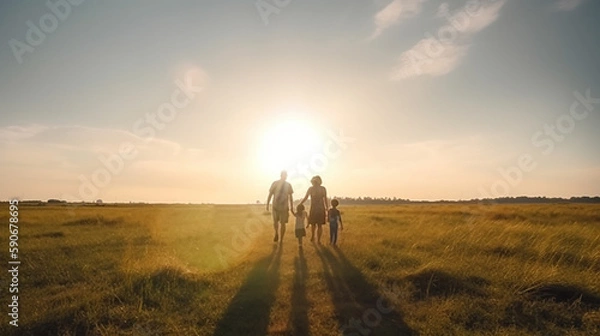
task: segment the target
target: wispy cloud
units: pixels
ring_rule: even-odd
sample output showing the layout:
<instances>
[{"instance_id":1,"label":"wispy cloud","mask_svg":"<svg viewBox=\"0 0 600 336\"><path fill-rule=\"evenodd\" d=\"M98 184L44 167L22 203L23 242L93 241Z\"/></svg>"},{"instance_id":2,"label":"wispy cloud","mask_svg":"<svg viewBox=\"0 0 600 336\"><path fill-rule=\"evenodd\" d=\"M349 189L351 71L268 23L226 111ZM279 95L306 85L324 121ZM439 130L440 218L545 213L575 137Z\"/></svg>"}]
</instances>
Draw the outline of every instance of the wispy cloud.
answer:
<instances>
[{"instance_id":1,"label":"wispy cloud","mask_svg":"<svg viewBox=\"0 0 600 336\"><path fill-rule=\"evenodd\" d=\"M49 149L83 152L88 152L92 155L113 151L118 151L121 144L130 142L143 152L150 151L154 154L161 154L175 155L181 151L181 146L174 142L158 138L152 138L144 139L130 132L124 130L100 128L75 125L59 125L55 126L37 125L29 125L25 126L14 126L0 127L0 149L12 146L20 146L43 147Z\"/></svg>"},{"instance_id":2,"label":"wispy cloud","mask_svg":"<svg viewBox=\"0 0 600 336\"><path fill-rule=\"evenodd\" d=\"M439 41L432 37L421 40L413 47L409 51L405 52L401 55L399 63L393 68L390 77L393 80L400 80L415 77L422 75L441 76L447 74L456 68L467 53L468 47L456 44L449 44L442 47ZM435 48L435 58L429 58L425 55L431 54Z\"/></svg>"},{"instance_id":3,"label":"wispy cloud","mask_svg":"<svg viewBox=\"0 0 600 336\"><path fill-rule=\"evenodd\" d=\"M586 1L584 0L556 0L554 4L552 5L552 9L555 11L571 11L578 7L583 3Z\"/></svg>"},{"instance_id":4,"label":"wispy cloud","mask_svg":"<svg viewBox=\"0 0 600 336\"><path fill-rule=\"evenodd\" d=\"M71 125L50 126L42 125L0 127L0 165L3 169L3 173L0 177L0 199L16 196L39 198L60 197L64 194L77 195L80 176L90 177L97 169L106 168L105 162L111 165L123 167L118 173L113 174L114 181L102 190L102 194L113 195L117 200L119 196L113 189L131 185L136 180L135 188L140 189L163 185L168 181L176 181L170 176L178 176L179 184L172 185L173 188L194 188L220 179L223 168L211 154L202 149L182 147L179 143L159 138L142 138L130 132L123 130ZM137 154L133 159L115 159L124 144L134 147ZM14 176L27 176L27 179L14 179Z\"/></svg>"},{"instance_id":5,"label":"wispy cloud","mask_svg":"<svg viewBox=\"0 0 600 336\"><path fill-rule=\"evenodd\" d=\"M473 36L495 22L499 17L502 8L507 0L497 0L495 1L476 1L476 7L471 2L455 12L450 11L448 3L444 3L438 8L437 16L446 19L448 24L438 30L437 37L430 33L408 50L401 54L390 75L390 80L401 80L425 75L434 76L440 76L448 74L460 65L472 43Z\"/></svg>"},{"instance_id":6,"label":"wispy cloud","mask_svg":"<svg viewBox=\"0 0 600 336\"><path fill-rule=\"evenodd\" d=\"M376 14L374 18L376 28L374 32L371 36L371 40L382 34L388 28L398 23L401 19L414 17L420 13L422 9L422 3L428 0L394 0Z\"/></svg>"},{"instance_id":7,"label":"wispy cloud","mask_svg":"<svg viewBox=\"0 0 600 336\"><path fill-rule=\"evenodd\" d=\"M39 125L33 124L35 125L21 126L8 126L0 128L0 142L10 142L29 138L49 128L46 126Z\"/></svg>"},{"instance_id":8,"label":"wispy cloud","mask_svg":"<svg viewBox=\"0 0 600 336\"><path fill-rule=\"evenodd\" d=\"M450 7L448 3L447 2L443 2L445 3L440 4L437 11L436 16L436 17L441 18L443 18L447 16L450 12Z\"/></svg>"},{"instance_id":9,"label":"wispy cloud","mask_svg":"<svg viewBox=\"0 0 600 336\"><path fill-rule=\"evenodd\" d=\"M486 2L479 10L473 11L473 15L468 15L469 11L467 7L465 7L458 12L453 14L449 20L451 21L460 20L461 12L470 17L470 23L466 24L464 31L465 34L474 34L486 28L496 21L499 18L501 10L505 4L507 0L492 0Z\"/></svg>"}]
</instances>

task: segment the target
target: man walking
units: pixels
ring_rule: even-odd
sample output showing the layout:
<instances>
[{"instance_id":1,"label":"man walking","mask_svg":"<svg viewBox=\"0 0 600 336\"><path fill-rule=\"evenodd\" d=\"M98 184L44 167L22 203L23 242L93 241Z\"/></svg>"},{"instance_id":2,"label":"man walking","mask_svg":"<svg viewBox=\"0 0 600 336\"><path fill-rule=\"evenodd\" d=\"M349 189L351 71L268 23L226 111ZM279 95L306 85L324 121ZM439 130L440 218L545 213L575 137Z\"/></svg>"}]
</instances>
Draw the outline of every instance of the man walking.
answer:
<instances>
[{"instance_id":1,"label":"man walking","mask_svg":"<svg viewBox=\"0 0 600 336\"><path fill-rule=\"evenodd\" d=\"M293 207L293 190L291 184L286 182L287 176L287 171L282 171L279 180L273 182L269 190L268 198L266 204L266 210L269 211L269 205L273 197L273 209L272 214L275 233L274 242L278 242L280 237L282 242L286 229L286 225L289 218L289 209Z\"/></svg>"}]
</instances>

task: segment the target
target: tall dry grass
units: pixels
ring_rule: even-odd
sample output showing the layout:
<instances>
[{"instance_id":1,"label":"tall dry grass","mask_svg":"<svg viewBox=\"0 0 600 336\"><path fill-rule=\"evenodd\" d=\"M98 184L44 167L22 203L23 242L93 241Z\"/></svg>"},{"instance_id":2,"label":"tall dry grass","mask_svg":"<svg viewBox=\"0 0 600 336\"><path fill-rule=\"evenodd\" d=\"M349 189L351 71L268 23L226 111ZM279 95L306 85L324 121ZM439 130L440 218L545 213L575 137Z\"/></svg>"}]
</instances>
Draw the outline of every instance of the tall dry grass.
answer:
<instances>
[{"instance_id":1,"label":"tall dry grass","mask_svg":"<svg viewBox=\"0 0 600 336\"><path fill-rule=\"evenodd\" d=\"M341 233L339 249L305 243L300 251L290 229L281 247L273 245L270 218L259 206L191 205L147 205L89 206L77 208L73 217L65 206L22 206L20 210L21 292L20 328L0 326L1 335L234 335L336 335L353 319L362 322L363 331L375 335L600 335L600 206L559 204L539 205L453 205L349 206L340 205L346 230ZM365 312L377 308L378 302L390 303L391 311L381 314L381 321L363 321ZM346 328L346 335L360 333L359 329ZM8 210L0 218L7 221Z\"/></svg>"}]
</instances>

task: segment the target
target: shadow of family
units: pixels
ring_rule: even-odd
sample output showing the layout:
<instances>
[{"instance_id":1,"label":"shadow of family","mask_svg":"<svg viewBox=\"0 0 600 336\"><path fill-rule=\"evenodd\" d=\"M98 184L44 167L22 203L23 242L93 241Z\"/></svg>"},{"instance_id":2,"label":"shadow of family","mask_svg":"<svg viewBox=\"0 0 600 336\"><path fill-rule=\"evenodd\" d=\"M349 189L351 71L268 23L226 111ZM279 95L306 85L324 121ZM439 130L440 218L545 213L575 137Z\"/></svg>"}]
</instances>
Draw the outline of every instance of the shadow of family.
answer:
<instances>
[{"instance_id":1,"label":"shadow of family","mask_svg":"<svg viewBox=\"0 0 600 336\"><path fill-rule=\"evenodd\" d=\"M340 329L336 334L345 335L416 335L417 333L406 325L401 314L369 280L353 265L339 249L329 249L317 245L313 245L323 267L323 277L329 291L334 308L335 318ZM276 298L276 293L280 283L279 272L282 250L281 246L277 244L269 255L259 260L252 269L228 306L225 313L218 323L213 335L220 336L247 335L268 335L270 313ZM294 262L294 274L291 299L291 310L285 335L305 336L310 335L309 309L311 304L308 299L306 285L309 274L304 251L300 248Z\"/></svg>"}]
</instances>

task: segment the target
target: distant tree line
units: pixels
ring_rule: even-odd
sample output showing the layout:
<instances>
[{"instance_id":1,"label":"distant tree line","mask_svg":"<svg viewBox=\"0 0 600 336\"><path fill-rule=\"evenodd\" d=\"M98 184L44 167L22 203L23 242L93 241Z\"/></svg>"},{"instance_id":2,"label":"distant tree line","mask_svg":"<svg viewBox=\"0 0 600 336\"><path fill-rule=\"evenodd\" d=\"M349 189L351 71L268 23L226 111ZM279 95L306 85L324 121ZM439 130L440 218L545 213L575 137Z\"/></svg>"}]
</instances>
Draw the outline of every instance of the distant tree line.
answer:
<instances>
[{"instance_id":1,"label":"distant tree line","mask_svg":"<svg viewBox=\"0 0 600 336\"><path fill-rule=\"evenodd\" d=\"M600 196L590 197L586 196L566 198L539 197L518 196L520 197L505 197L492 199L486 198L486 199L452 200L424 201L413 200L393 197L332 197L339 200L341 204L353 205L366 204L402 204L425 203L450 203L473 204L477 204L481 203L488 204L533 204L556 203L600 203Z\"/></svg>"},{"instance_id":2,"label":"distant tree line","mask_svg":"<svg viewBox=\"0 0 600 336\"><path fill-rule=\"evenodd\" d=\"M412 202L408 199L404 199L393 197L394 198L386 197L370 197L367 196L363 197L356 197L358 198L350 197L332 197L338 200L342 204L346 204L350 205L359 204L406 204Z\"/></svg>"},{"instance_id":3,"label":"distant tree line","mask_svg":"<svg viewBox=\"0 0 600 336\"><path fill-rule=\"evenodd\" d=\"M597 196L593 197L583 196L579 197L563 198L534 197L519 196L521 197L508 197L492 199L476 200L474 201L481 202L490 202L503 204L504 203L508 204L509 203L600 203L600 197Z\"/></svg>"}]
</instances>

